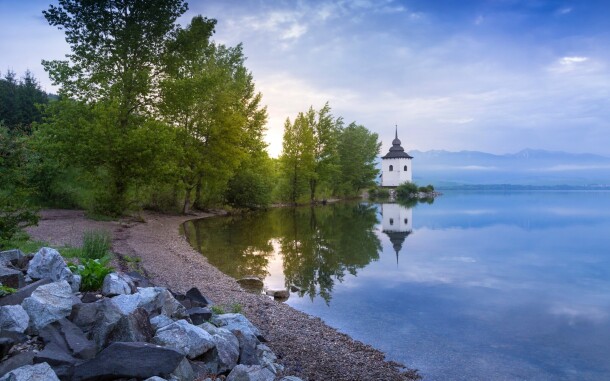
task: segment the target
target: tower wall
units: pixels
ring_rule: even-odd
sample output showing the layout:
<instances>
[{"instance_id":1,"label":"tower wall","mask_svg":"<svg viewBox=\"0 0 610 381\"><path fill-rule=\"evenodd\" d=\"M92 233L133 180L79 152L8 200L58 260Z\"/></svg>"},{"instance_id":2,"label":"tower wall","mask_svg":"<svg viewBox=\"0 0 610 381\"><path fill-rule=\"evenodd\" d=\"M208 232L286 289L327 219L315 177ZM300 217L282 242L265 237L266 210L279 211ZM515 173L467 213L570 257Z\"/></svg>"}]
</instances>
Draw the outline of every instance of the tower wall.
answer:
<instances>
[{"instance_id":1,"label":"tower wall","mask_svg":"<svg viewBox=\"0 0 610 381\"><path fill-rule=\"evenodd\" d=\"M412 182L412 163L410 158L388 158L382 160L382 179L381 186L395 187L405 182ZM392 171L390 171L390 166L393 166ZM407 168L406 172L404 169L405 165Z\"/></svg>"}]
</instances>

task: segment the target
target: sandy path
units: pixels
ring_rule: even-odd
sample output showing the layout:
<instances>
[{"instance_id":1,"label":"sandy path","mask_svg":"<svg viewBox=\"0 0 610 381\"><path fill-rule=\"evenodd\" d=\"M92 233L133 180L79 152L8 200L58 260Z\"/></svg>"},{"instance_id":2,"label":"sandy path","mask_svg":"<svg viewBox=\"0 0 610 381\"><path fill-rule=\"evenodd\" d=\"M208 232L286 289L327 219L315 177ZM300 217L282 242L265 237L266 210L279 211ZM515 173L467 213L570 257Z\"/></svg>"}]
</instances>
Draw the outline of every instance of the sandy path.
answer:
<instances>
[{"instance_id":1,"label":"sandy path","mask_svg":"<svg viewBox=\"0 0 610 381\"><path fill-rule=\"evenodd\" d=\"M157 284L167 286L174 290L184 292L192 287L197 287L217 304L241 303L245 315L260 328L272 348L286 368L286 374L301 376L304 380L317 381L343 380L347 381L396 380L411 380L409 376L397 370L396 364L384 361L384 354L371 347L358 342L326 325L319 319L298 311L289 306L272 300L262 295L255 295L243 291L234 279L224 274L208 263L202 255L193 249L179 232L180 223L195 217L164 215L146 212L142 215L146 223L125 220L114 222L94 221L87 219L81 211L47 210L42 212L39 226L27 229L32 238L48 242L55 245L80 245L84 231L101 229L111 232L113 239L113 252L140 258L142 267L150 278ZM201 214L197 217L207 217L211 214Z\"/></svg>"}]
</instances>

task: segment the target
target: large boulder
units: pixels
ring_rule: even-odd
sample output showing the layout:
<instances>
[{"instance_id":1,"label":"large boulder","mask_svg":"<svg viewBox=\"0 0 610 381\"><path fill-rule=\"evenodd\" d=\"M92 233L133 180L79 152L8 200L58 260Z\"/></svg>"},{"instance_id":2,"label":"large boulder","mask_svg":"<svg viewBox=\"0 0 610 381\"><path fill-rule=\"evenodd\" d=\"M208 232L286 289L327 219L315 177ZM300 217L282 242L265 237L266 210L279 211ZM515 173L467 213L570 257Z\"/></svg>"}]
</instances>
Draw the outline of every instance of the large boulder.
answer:
<instances>
[{"instance_id":1,"label":"large boulder","mask_svg":"<svg viewBox=\"0 0 610 381\"><path fill-rule=\"evenodd\" d=\"M123 312L128 313L132 311L136 308L144 308L150 314L162 314L172 318L179 319L187 318L186 308L178 301L174 298L170 291L162 287L147 287L143 288L139 288L137 293L130 295L119 295L111 299L114 304Z\"/></svg>"},{"instance_id":2,"label":"large boulder","mask_svg":"<svg viewBox=\"0 0 610 381\"><path fill-rule=\"evenodd\" d=\"M205 307L195 307L185 310L194 325L198 325L202 324L207 321L212 317L212 312L209 308Z\"/></svg>"},{"instance_id":3,"label":"large boulder","mask_svg":"<svg viewBox=\"0 0 610 381\"><path fill-rule=\"evenodd\" d=\"M28 297L39 287L46 284L52 283L52 279L46 278L34 282L21 288L14 293L0 298L0 306L9 305L20 305L24 299Z\"/></svg>"},{"instance_id":4,"label":"large boulder","mask_svg":"<svg viewBox=\"0 0 610 381\"><path fill-rule=\"evenodd\" d=\"M74 292L78 292L81 280L80 276L75 276L66 264L63 258L57 250L51 248L43 247L37 252L29 263L27 273L32 279L39 279L48 278L54 281L66 280L71 285Z\"/></svg>"},{"instance_id":5,"label":"large boulder","mask_svg":"<svg viewBox=\"0 0 610 381\"><path fill-rule=\"evenodd\" d=\"M2 377L0 381L59 381L57 376L52 369L47 363L43 363L35 365L27 365L16 369L9 372Z\"/></svg>"},{"instance_id":6,"label":"large boulder","mask_svg":"<svg viewBox=\"0 0 610 381\"><path fill-rule=\"evenodd\" d=\"M93 304L97 306L96 315L96 319L92 327L89 331L91 339L95 342L98 349L103 348L113 341L130 342L140 342L150 341L155 332L150 324L148 313L144 309L137 307L135 309L123 310L116 305L110 298Z\"/></svg>"},{"instance_id":7,"label":"large boulder","mask_svg":"<svg viewBox=\"0 0 610 381\"><path fill-rule=\"evenodd\" d=\"M261 333L246 317L241 314L220 314L222 315L217 315L212 318L212 323L228 330L238 339L240 351L239 363L246 365L260 365L260 361L257 355L256 349L258 344L260 344Z\"/></svg>"},{"instance_id":8,"label":"large boulder","mask_svg":"<svg viewBox=\"0 0 610 381\"><path fill-rule=\"evenodd\" d=\"M280 364L277 363L277 357L273 351L265 344L258 344L256 350L257 356L259 360L260 365L268 369L273 373L276 374L279 372L284 370L284 367Z\"/></svg>"},{"instance_id":9,"label":"large boulder","mask_svg":"<svg viewBox=\"0 0 610 381\"><path fill-rule=\"evenodd\" d=\"M39 337L44 341L46 345L53 344L57 346L70 355L82 359L90 359L94 357L97 351L94 342L90 341L79 327L69 320L65 318L49 324L40 330Z\"/></svg>"},{"instance_id":10,"label":"large boulder","mask_svg":"<svg viewBox=\"0 0 610 381\"><path fill-rule=\"evenodd\" d=\"M155 376L169 378L170 374L175 371L184 358L183 354L173 349L152 344L140 342L127 343L123 342L114 342L103 350L94 358L76 366L73 375L73 381L90 380L102 380L124 378L133 378L144 379Z\"/></svg>"},{"instance_id":11,"label":"large boulder","mask_svg":"<svg viewBox=\"0 0 610 381\"><path fill-rule=\"evenodd\" d=\"M258 365L237 365L231 372L227 377L226 381L274 381L275 375L268 369Z\"/></svg>"},{"instance_id":12,"label":"large boulder","mask_svg":"<svg viewBox=\"0 0 610 381\"><path fill-rule=\"evenodd\" d=\"M175 321L164 315L158 315L149 319L152 326L155 331L161 328L171 324Z\"/></svg>"},{"instance_id":13,"label":"large boulder","mask_svg":"<svg viewBox=\"0 0 610 381\"><path fill-rule=\"evenodd\" d=\"M212 350L205 354L204 359L208 373L216 374L223 373L232 369L236 366L239 359L239 341L231 332L226 329L217 327L209 323L205 323L199 326L212 335L215 343L215 347Z\"/></svg>"},{"instance_id":14,"label":"large boulder","mask_svg":"<svg viewBox=\"0 0 610 381\"><path fill-rule=\"evenodd\" d=\"M103 307L101 302L94 303L82 303L73 305L73 307L69 319L71 321L80 328L83 332L88 333L97 324L98 320L98 310Z\"/></svg>"},{"instance_id":15,"label":"large boulder","mask_svg":"<svg viewBox=\"0 0 610 381\"><path fill-rule=\"evenodd\" d=\"M16 249L4 251L0 251L0 265L5 266L11 265L12 266L18 266L23 261L25 257L24 253L20 250Z\"/></svg>"},{"instance_id":16,"label":"large boulder","mask_svg":"<svg viewBox=\"0 0 610 381\"><path fill-rule=\"evenodd\" d=\"M207 306L212 304L210 300L203 295L201 293L198 288L193 287L187 291L185 296L189 299L192 307L207 307Z\"/></svg>"},{"instance_id":17,"label":"large boulder","mask_svg":"<svg viewBox=\"0 0 610 381\"><path fill-rule=\"evenodd\" d=\"M47 345L44 349L36 354L33 361L37 364L44 363L50 365L56 375L63 380L71 379L74 367L79 361L58 345L52 343Z\"/></svg>"},{"instance_id":18,"label":"large boulder","mask_svg":"<svg viewBox=\"0 0 610 381\"><path fill-rule=\"evenodd\" d=\"M18 305L9 305L0 307L0 331L9 331L23 333L27 328L29 324L29 316L22 306Z\"/></svg>"},{"instance_id":19,"label":"large boulder","mask_svg":"<svg viewBox=\"0 0 610 381\"><path fill-rule=\"evenodd\" d=\"M11 371L27 365L32 365L34 357L37 354L33 351L25 351L27 352L22 352L12 356L5 360L0 363L0 375L4 375Z\"/></svg>"},{"instance_id":20,"label":"large boulder","mask_svg":"<svg viewBox=\"0 0 610 381\"><path fill-rule=\"evenodd\" d=\"M172 348L186 355L189 359L193 359L203 354L215 346L215 342L212 336L202 328L192 325L184 320L180 320L159 329L158 329L153 339L155 343Z\"/></svg>"},{"instance_id":21,"label":"large boulder","mask_svg":"<svg viewBox=\"0 0 610 381\"><path fill-rule=\"evenodd\" d=\"M102 289L102 294L106 296L114 296L124 294L132 294L137 291L136 287L132 279L127 275L123 273L118 273L114 272L107 275L104 279Z\"/></svg>"},{"instance_id":22,"label":"large boulder","mask_svg":"<svg viewBox=\"0 0 610 381\"><path fill-rule=\"evenodd\" d=\"M71 287L66 280L51 283L39 287L33 292L31 296L27 298L23 301L22 306L30 317L30 325L36 332L48 324L61 319L70 315L74 301Z\"/></svg>"},{"instance_id":23,"label":"large boulder","mask_svg":"<svg viewBox=\"0 0 610 381\"><path fill-rule=\"evenodd\" d=\"M7 337L0 337L0 360L4 358L9 352L14 345L16 341L11 338Z\"/></svg>"},{"instance_id":24,"label":"large boulder","mask_svg":"<svg viewBox=\"0 0 610 381\"><path fill-rule=\"evenodd\" d=\"M0 284L9 287L17 289L25 286L25 279L21 271L14 269L8 268L0 265Z\"/></svg>"}]
</instances>

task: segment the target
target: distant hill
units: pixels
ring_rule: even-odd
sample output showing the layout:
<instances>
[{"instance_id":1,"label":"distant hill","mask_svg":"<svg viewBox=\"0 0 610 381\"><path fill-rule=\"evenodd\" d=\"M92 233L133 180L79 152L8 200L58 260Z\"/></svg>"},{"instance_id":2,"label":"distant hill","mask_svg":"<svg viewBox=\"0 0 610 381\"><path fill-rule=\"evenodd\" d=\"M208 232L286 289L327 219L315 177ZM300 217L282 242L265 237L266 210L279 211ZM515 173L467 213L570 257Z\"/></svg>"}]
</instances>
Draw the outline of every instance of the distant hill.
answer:
<instances>
[{"instance_id":1,"label":"distant hill","mask_svg":"<svg viewBox=\"0 0 610 381\"><path fill-rule=\"evenodd\" d=\"M441 150L423 151L408 151L413 157L414 181L421 185L431 183L440 188L450 188L454 187L473 188L480 187L494 189L514 185L524 189L551 187L556 188L574 188L572 189L610 187L610 158L592 154L579 154L531 149L525 149L516 153L499 155L476 151L467 151L453 152Z\"/></svg>"}]
</instances>

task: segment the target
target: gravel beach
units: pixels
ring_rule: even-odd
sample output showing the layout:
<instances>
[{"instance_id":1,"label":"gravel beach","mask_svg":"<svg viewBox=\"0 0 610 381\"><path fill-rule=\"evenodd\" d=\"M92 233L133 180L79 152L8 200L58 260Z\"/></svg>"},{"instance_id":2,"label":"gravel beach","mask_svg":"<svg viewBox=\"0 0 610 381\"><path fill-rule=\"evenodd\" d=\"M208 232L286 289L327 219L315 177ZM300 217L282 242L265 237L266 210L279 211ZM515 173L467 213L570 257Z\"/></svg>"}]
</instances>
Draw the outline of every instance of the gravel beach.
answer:
<instances>
[{"instance_id":1,"label":"gravel beach","mask_svg":"<svg viewBox=\"0 0 610 381\"><path fill-rule=\"evenodd\" d=\"M208 262L203 256L191 247L179 231L181 223L189 219L214 216L209 214L178 216L144 212L141 216L145 222L128 219L117 221L96 221L86 218L82 211L59 210L46 210L41 213L40 225L27 229L32 239L45 241L55 245L68 245L77 246L81 244L83 232L90 230L105 230L112 234L114 252L124 259L139 258L139 265L154 282L183 293L192 287L197 287L216 304L227 305L238 303L242 306L244 314L262 331L270 346L286 368L285 374L301 376L304 380L317 381L343 380L347 381L368 380L410 380L417 379L416 373L392 362L385 361L383 353L329 327L320 319L298 311L289 306L262 295L251 294L243 290L234 279L222 273ZM120 259L114 266L127 270L128 262Z\"/></svg>"}]
</instances>

